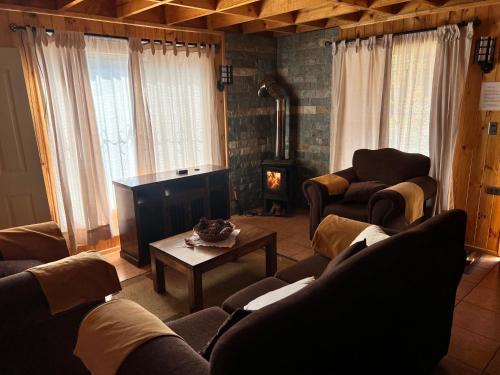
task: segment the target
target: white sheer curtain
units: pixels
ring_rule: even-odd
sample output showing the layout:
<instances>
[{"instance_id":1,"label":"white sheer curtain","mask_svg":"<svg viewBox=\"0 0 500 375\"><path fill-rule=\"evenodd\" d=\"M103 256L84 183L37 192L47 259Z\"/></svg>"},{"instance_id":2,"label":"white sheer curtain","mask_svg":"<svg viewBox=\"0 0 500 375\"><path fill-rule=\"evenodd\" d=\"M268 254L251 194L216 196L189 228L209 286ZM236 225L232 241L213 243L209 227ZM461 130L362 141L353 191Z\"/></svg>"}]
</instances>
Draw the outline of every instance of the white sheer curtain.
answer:
<instances>
[{"instance_id":1,"label":"white sheer curtain","mask_svg":"<svg viewBox=\"0 0 500 375\"><path fill-rule=\"evenodd\" d=\"M86 57L84 52L85 42L83 33L57 31L53 35L49 35L42 29L37 29L35 42L36 56L45 99L49 141L56 188L56 196L61 229L68 234L70 246L74 250L78 244L91 244L110 237L109 218L109 199L106 189L106 181L90 83Z\"/></svg>"},{"instance_id":2,"label":"white sheer curtain","mask_svg":"<svg viewBox=\"0 0 500 375\"><path fill-rule=\"evenodd\" d=\"M161 171L194 166L202 164L221 164L220 145L216 109L215 85L216 79L214 68L214 47L195 50L185 48L179 49L150 43L139 48L134 48L133 44L137 45L136 41L130 40L131 49L140 52L142 90L151 124L156 170Z\"/></svg>"},{"instance_id":3,"label":"white sheer curtain","mask_svg":"<svg viewBox=\"0 0 500 375\"><path fill-rule=\"evenodd\" d=\"M437 37L437 31L425 32L395 36L393 42L391 69L390 109L388 146L403 151L429 155L429 127L432 91L432 85L434 73L434 63L436 55Z\"/></svg>"},{"instance_id":4,"label":"white sheer curtain","mask_svg":"<svg viewBox=\"0 0 500 375\"><path fill-rule=\"evenodd\" d=\"M388 115L386 111L388 107L390 78L390 60L392 45L392 35L386 35L381 38L371 37L366 40L359 40L349 43L343 41L333 46L332 83L332 97L330 139L330 171L334 172L352 166L352 157L355 150L362 148L376 149L383 143Z\"/></svg>"},{"instance_id":5,"label":"white sheer curtain","mask_svg":"<svg viewBox=\"0 0 500 375\"><path fill-rule=\"evenodd\" d=\"M473 35L473 26L470 22L467 27L461 29L456 25L440 26L437 31L438 42L434 70L434 74L430 121L430 144L431 174L438 182L438 188L435 207L436 213L453 208L453 200L452 171L456 140L459 123L460 107L466 80L470 59Z\"/></svg>"},{"instance_id":6,"label":"white sheer curtain","mask_svg":"<svg viewBox=\"0 0 500 375\"><path fill-rule=\"evenodd\" d=\"M106 189L109 198L110 216L112 235L117 235L118 231L116 219L116 205L112 181L132 176L137 175L137 155L132 113L131 86L129 75L129 63L128 42L124 40L90 36L85 36L86 47L85 51L87 59L89 76L91 87L105 176Z\"/></svg>"}]
</instances>

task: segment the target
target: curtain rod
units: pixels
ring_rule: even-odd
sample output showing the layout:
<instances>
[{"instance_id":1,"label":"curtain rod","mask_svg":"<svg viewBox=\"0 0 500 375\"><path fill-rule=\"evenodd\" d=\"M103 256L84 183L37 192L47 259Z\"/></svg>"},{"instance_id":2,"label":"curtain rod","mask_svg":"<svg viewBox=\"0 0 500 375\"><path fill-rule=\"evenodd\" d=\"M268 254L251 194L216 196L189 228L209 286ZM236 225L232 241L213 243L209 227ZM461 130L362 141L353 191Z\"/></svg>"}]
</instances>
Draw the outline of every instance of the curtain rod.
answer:
<instances>
[{"instance_id":1,"label":"curtain rod","mask_svg":"<svg viewBox=\"0 0 500 375\"><path fill-rule=\"evenodd\" d=\"M414 34L422 32L427 32L437 30L437 26L433 28L429 28L409 31L393 33L392 36L407 35ZM481 22L478 18L474 18L472 21L474 27L480 26ZM346 43L353 42L357 40L357 39L361 40L365 40L369 39L369 37L365 37L363 38L357 38L345 40ZM467 24L471 21L464 21L456 24L458 27L462 27L467 26ZM338 41L325 41L325 46L330 46L334 43L338 43L341 42L340 40ZM382 36L377 34L376 38L381 38Z\"/></svg>"},{"instance_id":2,"label":"curtain rod","mask_svg":"<svg viewBox=\"0 0 500 375\"><path fill-rule=\"evenodd\" d=\"M92 33L84 33L84 35L98 37L116 39L124 40L128 40L128 37L122 36L108 35ZM18 25L14 23L9 24L9 28L12 32L16 32L20 30L25 30L29 27L35 30L35 27L28 25L24 26ZM166 41L167 45L172 45L176 42L176 46L181 47L186 45L186 42L172 41ZM159 40L142 38L141 41L145 43L151 42L156 43L163 43ZM196 47L199 45L196 43L187 42L188 47ZM53 33L56 31L53 29L45 29L48 33ZM204 43L200 43L200 47L204 48L208 43L202 42ZM218 44L213 44L217 47L219 47Z\"/></svg>"}]
</instances>

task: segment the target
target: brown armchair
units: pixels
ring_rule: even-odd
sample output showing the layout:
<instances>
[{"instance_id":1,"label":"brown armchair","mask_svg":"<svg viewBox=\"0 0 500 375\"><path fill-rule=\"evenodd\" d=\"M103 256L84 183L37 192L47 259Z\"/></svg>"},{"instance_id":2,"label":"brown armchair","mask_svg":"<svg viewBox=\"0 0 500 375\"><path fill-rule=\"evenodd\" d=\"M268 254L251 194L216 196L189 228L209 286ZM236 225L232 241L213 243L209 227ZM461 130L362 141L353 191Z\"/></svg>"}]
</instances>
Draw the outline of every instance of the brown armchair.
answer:
<instances>
[{"instance_id":1,"label":"brown armchair","mask_svg":"<svg viewBox=\"0 0 500 375\"><path fill-rule=\"evenodd\" d=\"M348 181L349 186L354 183L376 181L390 187L403 182L412 182L422 189L424 197L424 216L411 224L415 224L429 217L431 212L431 202L436 194L436 181L428 176L430 165L430 160L427 156L402 152L395 149L387 148L376 150L361 149L354 152L353 159L353 167L334 173ZM344 193L331 195L326 187L312 178L303 182L303 191L310 208L310 238L323 218L330 214L334 214L356 220L375 224L389 228L400 229L406 228L409 224L405 217L405 201L399 192L387 189L380 190L374 193L364 202L345 201Z\"/></svg>"}]
</instances>

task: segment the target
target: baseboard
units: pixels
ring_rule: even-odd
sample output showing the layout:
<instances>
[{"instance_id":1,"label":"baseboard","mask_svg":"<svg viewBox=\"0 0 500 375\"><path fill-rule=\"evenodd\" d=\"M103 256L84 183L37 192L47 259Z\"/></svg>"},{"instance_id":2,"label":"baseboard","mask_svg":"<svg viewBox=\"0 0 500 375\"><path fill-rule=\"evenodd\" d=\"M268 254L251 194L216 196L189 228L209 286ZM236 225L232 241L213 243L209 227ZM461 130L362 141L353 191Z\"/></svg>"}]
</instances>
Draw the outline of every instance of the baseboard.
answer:
<instances>
[{"instance_id":1,"label":"baseboard","mask_svg":"<svg viewBox=\"0 0 500 375\"><path fill-rule=\"evenodd\" d=\"M467 244L465 246L465 250L479 252L485 254L494 256L498 257L499 255L498 253L493 250L488 249Z\"/></svg>"}]
</instances>

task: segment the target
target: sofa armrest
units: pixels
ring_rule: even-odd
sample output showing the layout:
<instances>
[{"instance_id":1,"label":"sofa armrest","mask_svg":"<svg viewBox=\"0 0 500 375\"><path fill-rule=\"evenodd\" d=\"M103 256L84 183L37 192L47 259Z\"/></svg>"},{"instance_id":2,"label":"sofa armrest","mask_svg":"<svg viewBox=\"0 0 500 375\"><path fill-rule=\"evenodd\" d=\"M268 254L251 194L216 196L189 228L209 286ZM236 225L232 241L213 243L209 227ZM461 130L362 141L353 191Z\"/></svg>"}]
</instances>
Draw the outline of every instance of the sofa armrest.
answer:
<instances>
[{"instance_id":1,"label":"sofa armrest","mask_svg":"<svg viewBox=\"0 0 500 375\"><path fill-rule=\"evenodd\" d=\"M304 195L310 208L310 238L312 238L317 227L322 219L324 206L331 202L333 200L337 199L342 196L330 196L328 193L328 189L323 185L314 180L308 179L302 185ZM334 173L346 179L350 183L357 180L353 167Z\"/></svg>"},{"instance_id":2,"label":"sofa armrest","mask_svg":"<svg viewBox=\"0 0 500 375\"><path fill-rule=\"evenodd\" d=\"M209 375L209 363L183 340L177 336L161 336L148 341L138 347L131 353L126 358L117 371L117 375L134 375L138 374L157 375L173 374L180 375Z\"/></svg>"},{"instance_id":3,"label":"sofa armrest","mask_svg":"<svg viewBox=\"0 0 500 375\"><path fill-rule=\"evenodd\" d=\"M437 192L437 183L432 177L428 176L419 176L408 180L408 182L412 182L418 185L423 190L424 194L424 200L427 200L435 197Z\"/></svg>"},{"instance_id":4,"label":"sofa armrest","mask_svg":"<svg viewBox=\"0 0 500 375\"><path fill-rule=\"evenodd\" d=\"M65 257L69 255L68 247L59 227L55 222L47 222L45 223L35 224L0 230L0 257L5 260L34 259L45 263L54 261Z\"/></svg>"}]
</instances>

